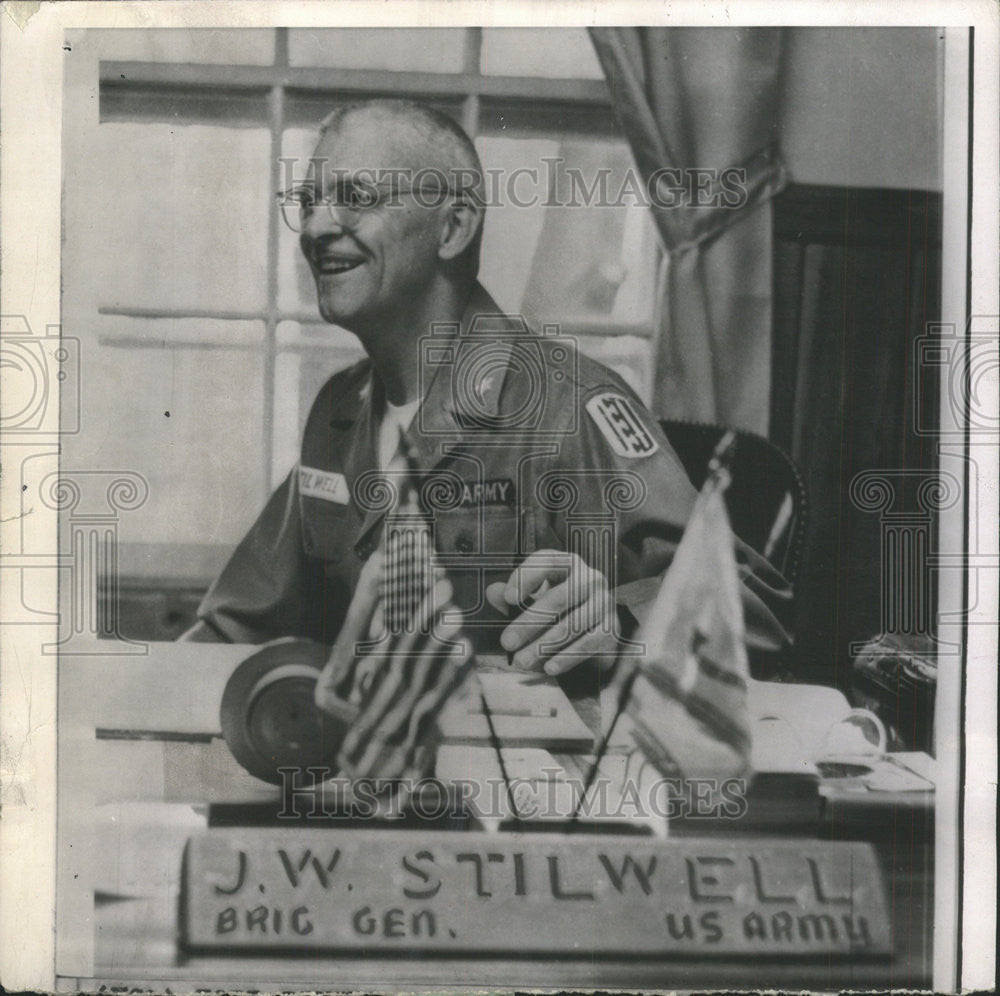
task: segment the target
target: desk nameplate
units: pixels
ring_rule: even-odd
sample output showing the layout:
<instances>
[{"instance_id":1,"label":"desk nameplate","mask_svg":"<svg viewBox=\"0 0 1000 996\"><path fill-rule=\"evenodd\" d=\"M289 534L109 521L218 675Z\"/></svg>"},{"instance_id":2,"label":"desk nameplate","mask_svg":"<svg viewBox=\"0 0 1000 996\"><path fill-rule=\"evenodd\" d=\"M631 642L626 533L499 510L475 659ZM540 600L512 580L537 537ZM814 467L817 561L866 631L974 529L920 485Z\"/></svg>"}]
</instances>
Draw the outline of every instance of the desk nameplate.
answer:
<instances>
[{"instance_id":1,"label":"desk nameplate","mask_svg":"<svg viewBox=\"0 0 1000 996\"><path fill-rule=\"evenodd\" d=\"M891 955L891 934L880 870L873 850L867 843L760 839L635 840L583 834L496 835L434 831L227 828L210 830L190 839L185 851L181 901L181 942L191 951L221 950L361 953L390 950L466 954L686 957L733 955L775 958L845 955L866 957Z\"/></svg>"}]
</instances>

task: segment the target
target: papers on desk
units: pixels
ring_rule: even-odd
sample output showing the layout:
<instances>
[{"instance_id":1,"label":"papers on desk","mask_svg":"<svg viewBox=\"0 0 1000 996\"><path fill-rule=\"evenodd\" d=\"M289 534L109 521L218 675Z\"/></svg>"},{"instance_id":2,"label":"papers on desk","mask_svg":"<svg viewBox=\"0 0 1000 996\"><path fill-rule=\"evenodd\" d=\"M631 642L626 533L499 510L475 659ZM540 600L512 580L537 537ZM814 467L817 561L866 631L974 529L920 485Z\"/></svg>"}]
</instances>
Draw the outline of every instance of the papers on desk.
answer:
<instances>
[{"instance_id":1,"label":"papers on desk","mask_svg":"<svg viewBox=\"0 0 1000 996\"><path fill-rule=\"evenodd\" d=\"M821 820L840 822L849 819L856 821L860 829L874 825L888 809L929 809L933 803L933 761L926 755L912 752L885 755L856 736L857 753L843 754L846 737L830 735L840 727L848 733L856 732L846 725L853 713L849 702L840 691L822 686L749 681L748 704L752 733L752 776L746 788L747 811L739 822L741 827L809 830ZM622 754L634 747L628 715L622 717L608 750ZM607 689L602 696L602 713L607 723L615 700L615 689Z\"/></svg>"},{"instance_id":2,"label":"papers on desk","mask_svg":"<svg viewBox=\"0 0 1000 996\"><path fill-rule=\"evenodd\" d=\"M435 774L440 781L459 785L469 810L490 830L517 817L524 822L560 824L570 819L576 809L593 759L590 755L556 756L542 748L502 747L503 766L511 787L508 791L497 754L491 747L456 745L445 745L439 748ZM660 777L637 750L630 755L607 756L603 759L581 811L581 821L638 829L662 837L666 837L667 821L645 804L652 798L653 785Z\"/></svg>"},{"instance_id":3,"label":"papers on desk","mask_svg":"<svg viewBox=\"0 0 1000 996\"><path fill-rule=\"evenodd\" d=\"M68 780L95 802L256 802L276 797L276 790L243 773L218 737L219 698L230 673L254 647L202 644L151 644L148 655L125 659L81 659L60 673L60 697L64 739L74 730L78 746L63 758L67 773L75 762L78 769ZM749 787L750 814L772 826L813 820L822 803L831 819L849 807L871 822L873 806L929 807L933 800L933 761L924 754L910 753L858 759L865 770L852 773L828 767L820 749L831 726L849 716L852 707L840 692L825 687L750 681L747 704L753 727L753 780ZM582 787L595 738L554 679L507 670L501 666L476 674L492 710L498 736L511 758L515 778L536 779L531 766L566 772L554 777ZM499 776L478 694L451 702L442 723L445 740L438 768L456 767L459 779L479 770ZM601 770L611 783L624 781L624 767L635 752L628 715L622 715ZM160 740L107 738L108 732L147 730L172 735ZM610 724L617 690L611 686L601 694L602 725ZM555 789L546 781L543 790L556 799L555 809L564 815L569 784Z\"/></svg>"},{"instance_id":4,"label":"papers on desk","mask_svg":"<svg viewBox=\"0 0 1000 996\"><path fill-rule=\"evenodd\" d=\"M592 762L595 738L556 681L546 675L494 669L476 673L490 710L518 814L523 821L556 823L568 820L575 810ZM493 828L513 817L511 801L474 682L469 696L453 703L442 723L444 741L437 754L436 775L440 780L477 788L465 796L472 814ZM650 783L660 778L626 733L602 761L582 811L583 821L623 824L666 836L666 821L640 802L653 791ZM610 721L611 712L604 712L605 723Z\"/></svg>"},{"instance_id":5,"label":"papers on desk","mask_svg":"<svg viewBox=\"0 0 1000 996\"><path fill-rule=\"evenodd\" d=\"M480 687L488 704L499 741L507 747L538 747L561 751L591 751L595 737L583 722L555 679L539 673L489 671L472 675L465 696L455 696L438 719L445 744L490 745L491 739L479 692Z\"/></svg>"},{"instance_id":6,"label":"papers on desk","mask_svg":"<svg viewBox=\"0 0 1000 996\"><path fill-rule=\"evenodd\" d=\"M907 811L932 811L934 795L933 760L920 753L885 754L862 738L851 722L857 713L839 691L819 686L789 685L753 682L750 697L754 713L754 778L750 792L751 815L766 825L810 821L817 818L845 829L849 824L866 834L877 831L891 814Z\"/></svg>"},{"instance_id":7,"label":"papers on desk","mask_svg":"<svg viewBox=\"0 0 1000 996\"><path fill-rule=\"evenodd\" d=\"M821 762L819 766L824 778L824 783L829 785L836 783L841 789L866 793L892 793L933 792L934 784L911 770L892 754L873 761L870 765L857 765L855 770L850 770L850 766L844 765L845 770L837 771L837 761L830 764Z\"/></svg>"},{"instance_id":8,"label":"papers on desk","mask_svg":"<svg viewBox=\"0 0 1000 996\"><path fill-rule=\"evenodd\" d=\"M937 772L937 766L935 760L928 754L922 751L902 751L891 754L892 758L895 763L918 775L932 785L936 784Z\"/></svg>"}]
</instances>

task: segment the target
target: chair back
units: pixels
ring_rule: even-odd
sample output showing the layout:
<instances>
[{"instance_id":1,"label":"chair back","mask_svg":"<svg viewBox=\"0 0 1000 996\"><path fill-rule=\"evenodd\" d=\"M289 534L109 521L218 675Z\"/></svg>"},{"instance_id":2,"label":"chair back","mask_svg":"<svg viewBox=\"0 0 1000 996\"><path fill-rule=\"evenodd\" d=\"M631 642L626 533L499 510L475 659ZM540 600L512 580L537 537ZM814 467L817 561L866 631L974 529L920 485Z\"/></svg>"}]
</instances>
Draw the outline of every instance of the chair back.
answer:
<instances>
[{"instance_id":1,"label":"chair back","mask_svg":"<svg viewBox=\"0 0 1000 996\"><path fill-rule=\"evenodd\" d=\"M762 436L745 430L733 430L737 436L731 463L731 482L724 496L734 534L765 557L793 585L798 577L808 508L804 482L795 464L783 450ZM721 425L678 420L662 420L660 424L695 487L700 490L707 476L709 462L719 441L728 429Z\"/></svg>"}]
</instances>

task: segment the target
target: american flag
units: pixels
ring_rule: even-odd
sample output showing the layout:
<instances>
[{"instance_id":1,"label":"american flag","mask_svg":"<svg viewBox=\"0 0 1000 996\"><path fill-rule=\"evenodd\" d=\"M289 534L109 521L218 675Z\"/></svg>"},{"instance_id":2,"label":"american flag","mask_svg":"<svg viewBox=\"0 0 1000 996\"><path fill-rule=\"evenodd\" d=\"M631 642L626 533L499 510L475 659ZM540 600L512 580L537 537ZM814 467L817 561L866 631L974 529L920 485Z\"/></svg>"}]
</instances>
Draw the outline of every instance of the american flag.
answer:
<instances>
[{"instance_id":1,"label":"american flag","mask_svg":"<svg viewBox=\"0 0 1000 996\"><path fill-rule=\"evenodd\" d=\"M414 783L429 772L439 738L437 719L445 703L464 681L474 663L470 644L456 623L444 624L443 614L450 609L455 614L447 581L435 564L431 530L418 500L416 474L405 441L401 444L410 470L402 485L398 507L386 516L383 569L380 588L385 634L355 670L364 675L360 704L337 758L343 773L352 778Z\"/></svg>"}]
</instances>

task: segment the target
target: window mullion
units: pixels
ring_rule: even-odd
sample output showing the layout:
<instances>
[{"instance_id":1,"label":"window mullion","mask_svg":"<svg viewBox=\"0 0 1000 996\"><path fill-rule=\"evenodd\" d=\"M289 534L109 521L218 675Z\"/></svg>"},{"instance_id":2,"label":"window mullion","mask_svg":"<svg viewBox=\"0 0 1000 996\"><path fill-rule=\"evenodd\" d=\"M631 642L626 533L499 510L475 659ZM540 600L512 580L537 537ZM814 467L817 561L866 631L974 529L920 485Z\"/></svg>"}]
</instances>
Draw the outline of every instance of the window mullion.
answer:
<instances>
[{"instance_id":1,"label":"window mullion","mask_svg":"<svg viewBox=\"0 0 1000 996\"><path fill-rule=\"evenodd\" d=\"M463 58L463 72L475 75L480 75L481 53L483 32L481 27L468 27L466 31Z\"/></svg>"},{"instance_id":2,"label":"window mullion","mask_svg":"<svg viewBox=\"0 0 1000 996\"><path fill-rule=\"evenodd\" d=\"M279 245L278 212L272 207L268 214L266 276L267 281L265 335L263 355L264 405L262 489L265 500L270 492L274 450L275 389L278 311ZM272 193L278 190L282 181L280 161L285 117L285 87L280 81L269 90L268 101L270 140L269 184ZM279 68L287 64L287 29L278 28L275 34L275 66Z\"/></svg>"}]
</instances>

